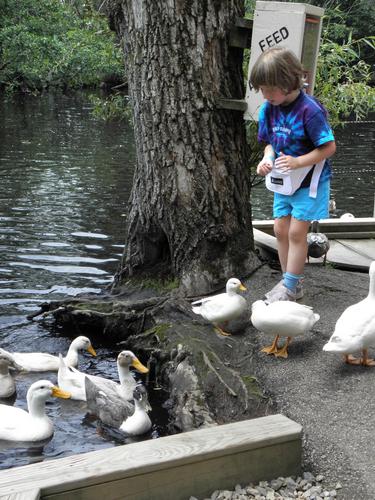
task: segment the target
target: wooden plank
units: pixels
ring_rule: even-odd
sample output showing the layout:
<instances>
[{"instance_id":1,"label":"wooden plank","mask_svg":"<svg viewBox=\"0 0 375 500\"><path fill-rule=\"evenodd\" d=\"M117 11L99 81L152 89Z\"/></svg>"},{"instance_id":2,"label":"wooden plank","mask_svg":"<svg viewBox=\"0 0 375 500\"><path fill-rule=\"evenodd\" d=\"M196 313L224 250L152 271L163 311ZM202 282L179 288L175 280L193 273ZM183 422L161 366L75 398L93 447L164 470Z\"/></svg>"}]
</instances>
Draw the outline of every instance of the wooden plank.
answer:
<instances>
[{"instance_id":1,"label":"wooden plank","mask_svg":"<svg viewBox=\"0 0 375 500\"><path fill-rule=\"evenodd\" d=\"M240 99L218 98L217 101L217 108L222 109L227 109L235 111L239 111L244 112L247 108L247 102L244 100Z\"/></svg>"},{"instance_id":2,"label":"wooden plank","mask_svg":"<svg viewBox=\"0 0 375 500\"><path fill-rule=\"evenodd\" d=\"M333 239L364 239L369 240L375 238L375 231L365 231L361 232L357 231L353 232L349 231L338 232L340 231L331 232L323 230L320 232L323 232L330 240Z\"/></svg>"},{"instance_id":3,"label":"wooden plank","mask_svg":"<svg viewBox=\"0 0 375 500\"><path fill-rule=\"evenodd\" d=\"M254 239L256 246L269 250L277 252L277 242L276 237L272 235L258 229L254 228L253 229Z\"/></svg>"},{"instance_id":4,"label":"wooden plank","mask_svg":"<svg viewBox=\"0 0 375 500\"><path fill-rule=\"evenodd\" d=\"M37 489L28 490L19 492L2 495L0 496L0 500L39 500L40 498L40 491L37 487Z\"/></svg>"},{"instance_id":5,"label":"wooden plank","mask_svg":"<svg viewBox=\"0 0 375 500\"><path fill-rule=\"evenodd\" d=\"M251 40L252 36L253 22L251 19L241 18L237 18L236 23L235 21L235 26L231 29L229 39L229 45L232 47L243 48L243 49L247 48L251 48Z\"/></svg>"},{"instance_id":6,"label":"wooden plank","mask_svg":"<svg viewBox=\"0 0 375 500\"><path fill-rule=\"evenodd\" d=\"M319 222L319 231L327 235L327 237L331 239L338 238L348 239L357 238L375 238L375 218L371 217L372 218L357 218L348 220L336 219L324 219ZM274 236L273 229L274 220L254 220L252 223L254 228L261 230Z\"/></svg>"},{"instance_id":7,"label":"wooden plank","mask_svg":"<svg viewBox=\"0 0 375 500\"><path fill-rule=\"evenodd\" d=\"M278 2L270 1L261 1L257 0L256 5L256 10L266 10L295 13L298 12L314 15L321 17L324 15L324 9L313 5L301 3Z\"/></svg>"},{"instance_id":8,"label":"wooden plank","mask_svg":"<svg viewBox=\"0 0 375 500\"><path fill-rule=\"evenodd\" d=\"M150 500L181 500L193 495L202 496L211 494L217 488L233 488L236 483L299 473L301 456L301 426L281 414L217 426L161 438L29 465L0 472L0 495L10 495L38 489L43 500L74 500L119 499ZM16 500L18 496L9 496L9 499Z\"/></svg>"},{"instance_id":9,"label":"wooden plank","mask_svg":"<svg viewBox=\"0 0 375 500\"><path fill-rule=\"evenodd\" d=\"M245 18L237 18L235 22L235 26L238 27L244 28L250 31L252 31L253 27L253 19Z\"/></svg>"},{"instance_id":10,"label":"wooden plank","mask_svg":"<svg viewBox=\"0 0 375 500\"><path fill-rule=\"evenodd\" d=\"M234 489L236 484L246 484L250 482L265 479L263 465L268 462L267 479L290 475L285 470L294 470L293 475L298 475L301 468L292 461L300 454L299 442L295 441L286 445L271 446L265 449L218 458L180 467L173 467L149 474L145 474L116 481L101 483L87 488L48 495L43 495L43 500L70 500L74 499L85 500L119 499L124 500L186 500L192 496L200 498L207 498L217 489Z\"/></svg>"},{"instance_id":11,"label":"wooden plank","mask_svg":"<svg viewBox=\"0 0 375 500\"><path fill-rule=\"evenodd\" d=\"M375 239L332 239L330 242L330 248L327 254L327 262L342 268L361 271L367 271L372 261L375 261ZM277 254L277 241L275 237L258 229L253 228L255 246L260 249ZM310 257L309 263L322 263L324 258L315 259Z\"/></svg>"},{"instance_id":12,"label":"wooden plank","mask_svg":"<svg viewBox=\"0 0 375 500\"><path fill-rule=\"evenodd\" d=\"M371 262L375 260L375 240L373 239L366 240L346 239L337 239L330 242L331 248L335 253L335 257L338 261L339 257L338 256L339 252L347 255L355 259L355 264L364 267L370 267ZM350 260L346 262L350 264ZM353 261L351 263L353 266Z\"/></svg>"}]
</instances>

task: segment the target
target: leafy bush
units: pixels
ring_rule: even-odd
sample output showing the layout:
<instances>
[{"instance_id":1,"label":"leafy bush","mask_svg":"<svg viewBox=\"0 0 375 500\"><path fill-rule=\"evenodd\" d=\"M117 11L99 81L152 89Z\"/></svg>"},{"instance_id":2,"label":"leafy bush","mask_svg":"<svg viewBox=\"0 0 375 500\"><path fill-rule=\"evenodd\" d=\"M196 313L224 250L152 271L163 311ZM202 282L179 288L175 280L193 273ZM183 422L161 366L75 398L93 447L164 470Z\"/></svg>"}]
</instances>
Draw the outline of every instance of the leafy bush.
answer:
<instances>
[{"instance_id":1,"label":"leafy bush","mask_svg":"<svg viewBox=\"0 0 375 500\"><path fill-rule=\"evenodd\" d=\"M375 89L369 85L371 80L371 73L370 66L361 59L359 49L364 40L356 41L349 40L340 45L330 40L326 39L321 47L318 64L315 88L315 95L325 106L330 114L330 121L333 127L339 125L343 119L353 115L356 120L362 119L371 111L375 111Z\"/></svg>"},{"instance_id":2,"label":"leafy bush","mask_svg":"<svg viewBox=\"0 0 375 500\"><path fill-rule=\"evenodd\" d=\"M93 12L80 18L71 6L55 0L6 0L1 2L2 14L0 21L0 82L6 89L38 91L51 87L69 89L98 86L103 80L112 79L119 81L123 79L123 58L121 49L115 42L115 37L108 27L107 19Z\"/></svg>"},{"instance_id":3,"label":"leafy bush","mask_svg":"<svg viewBox=\"0 0 375 500\"><path fill-rule=\"evenodd\" d=\"M93 113L95 117L105 121L110 121L114 120L121 121L125 121L131 124L132 116L132 108L129 101L129 97L120 93L116 93L104 98L92 95L88 96L90 101L94 106Z\"/></svg>"},{"instance_id":4,"label":"leafy bush","mask_svg":"<svg viewBox=\"0 0 375 500\"><path fill-rule=\"evenodd\" d=\"M362 59L365 48L373 52L375 51L375 36L369 36L354 40L352 29L345 24L348 17L347 13L342 12L339 6L328 10L327 14L324 19L322 38L319 55L315 87L315 95L326 107L330 114L330 121L334 127L340 124L343 118L353 115L358 120L363 118L371 111L375 110L375 90L371 85L371 66Z\"/></svg>"}]
</instances>

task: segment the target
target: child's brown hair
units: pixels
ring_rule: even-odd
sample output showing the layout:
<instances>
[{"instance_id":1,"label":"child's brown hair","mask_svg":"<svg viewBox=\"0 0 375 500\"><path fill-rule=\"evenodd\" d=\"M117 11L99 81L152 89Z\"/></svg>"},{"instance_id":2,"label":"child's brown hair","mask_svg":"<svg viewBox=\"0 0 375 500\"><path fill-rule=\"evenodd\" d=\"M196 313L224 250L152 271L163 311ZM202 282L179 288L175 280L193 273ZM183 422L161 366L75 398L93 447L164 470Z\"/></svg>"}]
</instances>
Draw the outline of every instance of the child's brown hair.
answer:
<instances>
[{"instance_id":1,"label":"child's brown hair","mask_svg":"<svg viewBox=\"0 0 375 500\"><path fill-rule=\"evenodd\" d=\"M303 76L304 72L300 61L292 51L286 48L277 47L269 49L263 52L259 57L251 70L250 77L250 83L257 92L261 86L277 87L282 90L287 94L302 87L303 85Z\"/></svg>"}]
</instances>

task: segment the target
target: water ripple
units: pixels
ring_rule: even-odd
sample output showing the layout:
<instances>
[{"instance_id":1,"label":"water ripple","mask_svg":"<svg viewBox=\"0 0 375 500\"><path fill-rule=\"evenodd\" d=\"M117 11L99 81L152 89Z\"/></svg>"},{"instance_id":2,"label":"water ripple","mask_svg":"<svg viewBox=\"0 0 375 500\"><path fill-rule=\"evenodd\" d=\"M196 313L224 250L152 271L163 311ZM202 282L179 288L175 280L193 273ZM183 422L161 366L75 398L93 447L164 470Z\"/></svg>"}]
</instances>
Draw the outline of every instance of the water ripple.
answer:
<instances>
[{"instance_id":1,"label":"water ripple","mask_svg":"<svg viewBox=\"0 0 375 500\"><path fill-rule=\"evenodd\" d=\"M118 260L111 258L103 259L90 257L76 256L49 255L24 254L23 254L18 257L20 258L29 260L40 261L62 262L73 263L81 263L79 262L88 263L92 263L96 264L100 263L115 262Z\"/></svg>"},{"instance_id":2,"label":"water ripple","mask_svg":"<svg viewBox=\"0 0 375 500\"><path fill-rule=\"evenodd\" d=\"M74 266L48 266L32 264L27 263L23 262L9 262L9 265L16 267L27 267L31 269L40 269L54 273L82 274L86 274L105 275L109 272L96 268L92 267Z\"/></svg>"},{"instance_id":3,"label":"water ripple","mask_svg":"<svg viewBox=\"0 0 375 500\"><path fill-rule=\"evenodd\" d=\"M74 232L70 233L74 236L81 237L93 238L104 239L108 239L108 236L104 234L95 233L85 232Z\"/></svg>"}]
</instances>

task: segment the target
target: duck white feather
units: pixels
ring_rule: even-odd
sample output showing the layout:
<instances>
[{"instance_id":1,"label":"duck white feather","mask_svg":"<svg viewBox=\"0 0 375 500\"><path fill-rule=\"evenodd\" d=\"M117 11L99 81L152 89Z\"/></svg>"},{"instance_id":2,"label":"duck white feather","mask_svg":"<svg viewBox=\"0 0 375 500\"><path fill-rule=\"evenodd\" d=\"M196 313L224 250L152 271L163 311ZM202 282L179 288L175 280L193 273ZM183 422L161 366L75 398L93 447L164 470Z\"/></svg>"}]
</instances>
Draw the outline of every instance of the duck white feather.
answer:
<instances>
[{"instance_id":1,"label":"duck white feather","mask_svg":"<svg viewBox=\"0 0 375 500\"><path fill-rule=\"evenodd\" d=\"M149 431L152 425L152 423L148 413L151 409L151 408L148 402L147 391L143 386L139 385L135 388L133 393L134 403L134 412L124 420L120 426L120 430L132 436L141 435Z\"/></svg>"},{"instance_id":2,"label":"duck white feather","mask_svg":"<svg viewBox=\"0 0 375 500\"><path fill-rule=\"evenodd\" d=\"M14 395L16 391L16 385L13 377L9 370L10 367L17 370L21 370L22 368L15 361L12 355L6 351L0 348L0 398L8 398Z\"/></svg>"},{"instance_id":3,"label":"duck white feather","mask_svg":"<svg viewBox=\"0 0 375 500\"><path fill-rule=\"evenodd\" d=\"M28 411L11 406L0 404L0 439L4 440L13 441L31 442L44 440L52 436L54 431L54 425L45 412L45 403L48 397L53 396L63 398L69 398L70 394L53 385L49 380L41 380L32 384L28 390L27 395L27 399Z\"/></svg>"},{"instance_id":4,"label":"duck white feather","mask_svg":"<svg viewBox=\"0 0 375 500\"><path fill-rule=\"evenodd\" d=\"M33 372L54 371L58 371L60 365L59 361L59 357L48 353L40 352L13 352L15 353L10 353L18 364L26 371ZM68 352L65 358L65 363L69 366L78 367L78 354L80 350L86 350L96 357L96 353L91 344L90 340L84 336L79 336L71 342Z\"/></svg>"},{"instance_id":5,"label":"duck white feather","mask_svg":"<svg viewBox=\"0 0 375 500\"><path fill-rule=\"evenodd\" d=\"M111 390L117 392L123 399L127 400L132 399L134 390L136 385L136 381L130 371L130 366L142 373L147 373L148 369L142 364L132 351L122 351L118 356L117 361L117 365L120 383L105 378L84 373L72 367L68 367L60 356L60 366L58 372L58 383L61 388L72 393L72 399L82 400L86 401L85 377L89 378L101 391Z\"/></svg>"},{"instance_id":6,"label":"duck white feather","mask_svg":"<svg viewBox=\"0 0 375 500\"><path fill-rule=\"evenodd\" d=\"M226 284L226 292L209 297L203 298L196 301L192 302L192 311L196 314L200 315L205 319L213 324L216 330L222 335L230 335L223 330L227 322L238 317L246 310L247 304L246 299L237 293L240 291L245 291L246 287L236 278L230 278Z\"/></svg>"},{"instance_id":7,"label":"duck white feather","mask_svg":"<svg viewBox=\"0 0 375 500\"><path fill-rule=\"evenodd\" d=\"M293 337L299 336L309 331L321 317L313 311L312 307L289 301L278 301L268 304L261 300L252 303L252 309L251 322L256 329L274 338L272 345L263 348L262 351L268 354L273 354L278 357L288 357L287 349ZM287 337L286 344L280 349L278 345L279 337Z\"/></svg>"},{"instance_id":8,"label":"duck white feather","mask_svg":"<svg viewBox=\"0 0 375 500\"><path fill-rule=\"evenodd\" d=\"M361 301L346 308L337 321L335 327L334 332L328 342L324 345L323 350L327 352L339 353L343 354L346 362L350 364L361 364L365 366L375 366L375 361L368 358L368 347L375 347L375 260L370 264L369 273L369 292L367 297ZM362 357L358 359L354 358L351 353L362 352Z\"/></svg>"}]
</instances>

